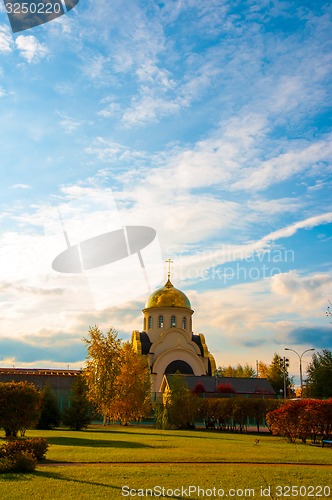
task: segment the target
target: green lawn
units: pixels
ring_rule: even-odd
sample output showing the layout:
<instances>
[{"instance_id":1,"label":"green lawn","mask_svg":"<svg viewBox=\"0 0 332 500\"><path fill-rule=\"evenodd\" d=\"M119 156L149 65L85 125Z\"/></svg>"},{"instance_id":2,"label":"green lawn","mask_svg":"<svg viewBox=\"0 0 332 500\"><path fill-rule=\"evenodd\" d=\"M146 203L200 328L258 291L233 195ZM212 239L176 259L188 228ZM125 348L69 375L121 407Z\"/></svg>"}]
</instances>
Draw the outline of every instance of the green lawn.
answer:
<instances>
[{"instance_id":1,"label":"green lawn","mask_svg":"<svg viewBox=\"0 0 332 500\"><path fill-rule=\"evenodd\" d=\"M68 499L137 498L142 497L143 489L152 489L144 498L205 498L221 498L221 492L231 498L332 498L327 488L321 491L320 486L332 487L332 449L300 444L290 444L283 439L265 435L259 436L256 444L257 435L226 434L202 431L163 431L150 428L112 426L107 428L100 427L80 432L62 430L48 431L27 431L27 437L46 436L50 444L46 465L39 465L34 474L0 474L0 500L21 499L55 500ZM112 462L112 464L80 465L51 465L51 462ZM238 462L236 464L210 463L202 464L198 462ZM294 465L265 465L289 463ZM132 495L123 495L129 492L130 487ZM197 462L189 465L184 462ZM286 490L289 485L293 490ZM202 488L199 495L197 488ZM261 492L262 487L266 495Z\"/></svg>"},{"instance_id":2,"label":"green lawn","mask_svg":"<svg viewBox=\"0 0 332 500\"><path fill-rule=\"evenodd\" d=\"M48 460L60 462L181 462L240 462L330 464L332 460L331 449L299 443L288 443L285 439L263 434L259 436L247 434L242 435L205 431L166 431L150 428L130 426L129 427L113 426L107 427L97 426L92 429L79 432L62 430L48 431L28 431L27 437L40 436L47 438L50 446L47 456ZM255 444L258 438L260 443Z\"/></svg>"}]
</instances>

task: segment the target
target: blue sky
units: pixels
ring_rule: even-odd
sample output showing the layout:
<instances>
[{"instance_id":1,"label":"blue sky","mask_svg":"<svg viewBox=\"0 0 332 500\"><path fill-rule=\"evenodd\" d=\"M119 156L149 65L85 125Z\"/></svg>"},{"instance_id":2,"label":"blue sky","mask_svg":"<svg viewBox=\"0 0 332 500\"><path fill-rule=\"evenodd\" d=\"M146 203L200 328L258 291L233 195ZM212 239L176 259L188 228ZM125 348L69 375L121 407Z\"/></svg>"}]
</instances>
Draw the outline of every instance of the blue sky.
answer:
<instances>
[{"instance_id":1,"label":"blue sky","mask_svg":"<svg viewBox=\"0 0 332 500\"><path fill-rule=\"evenodd\" d=\"M133 277L135 262L121 282L121 300L114 288L101 308L94 307L92 285L76 276L61 275L50 268L53 258L66 247L54 225L57 211L67 212L66 224L83 200L89 199L89 216L80 214L81 222L70 227L78 240L106 230L109 211L116 210L112 224L151 226L158 232L154 250L162 261L173 258L172 281L189 295L194 311L194 332L204 332L218 365L271 360L274 352L283 354L285 345L296 350L332 348L331 326L325 314L331 294L331 249L332 245L330 92L331 86L331 2L182 0L164 1L81 1L74 10L50 23L12 35L4 8L0 12L0 171L1 175L0 250L0 366L81 367L85 356L82 339L90 325L113 326L125 340L142 325L142 308L149 292ZM291 371L297 376L297 360L291 357ZM164 284L158 271L152 285ZM123 276L120 264L112 272Z\"/></svg>"}]
</instances>

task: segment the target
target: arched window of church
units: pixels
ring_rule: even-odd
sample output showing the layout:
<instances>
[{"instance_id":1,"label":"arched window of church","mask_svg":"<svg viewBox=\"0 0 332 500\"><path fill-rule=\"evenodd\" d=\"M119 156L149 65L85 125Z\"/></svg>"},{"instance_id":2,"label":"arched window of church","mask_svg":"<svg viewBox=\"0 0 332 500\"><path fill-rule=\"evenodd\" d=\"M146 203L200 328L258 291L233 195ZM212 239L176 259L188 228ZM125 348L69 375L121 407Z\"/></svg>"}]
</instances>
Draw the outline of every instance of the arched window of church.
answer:
<instances>
[{"instance_id":1,"label":"arched window of church","mask_svg":"<svg viewBox=\"0 0 332 500\"><path fill-rule=\"evenodd\" d=\"M185 329L186 329L186 317L183 317L182 322L182 328Z\"/></svg>"},{"instance_id":2,"label":"arched window of church","mask_svg":"<svg viewBox=\"0 0 332 500\"><path fill-rule=\"evenodd\" d=\"M151 329L152 327L152 318L150 315L148 318L148 329Z\"/></svg>"},{"instance_id":3,"label":"arched window of church","mask_svg":"<svg viewBox=\"0 0 332 500\"><path fill-rule=\"evenodd\" d=\"M175 327L176 325L176 318L173 314L171 317L171 327Z\"/></svg>"},{"instance_id":4,"label":"arched window of church","mask_svg":"<svg viewBox=\"0 0 332 500\"><path fill-rule=\"evenodd\" d=\"M160 315L159 318L158 325L159 323L159 328L162 328L164 325L164 320L162 315Z\"/></svg>"}]
</instances>

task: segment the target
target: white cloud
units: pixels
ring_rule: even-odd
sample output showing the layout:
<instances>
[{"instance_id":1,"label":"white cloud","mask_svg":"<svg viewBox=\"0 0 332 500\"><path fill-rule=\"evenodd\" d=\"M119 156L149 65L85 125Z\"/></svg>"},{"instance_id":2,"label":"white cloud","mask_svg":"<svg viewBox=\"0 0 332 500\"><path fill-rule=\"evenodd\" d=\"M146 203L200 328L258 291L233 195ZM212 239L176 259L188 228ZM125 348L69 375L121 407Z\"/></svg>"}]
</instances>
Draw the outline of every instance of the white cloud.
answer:
<instances>
[{"instance_id":1,"label":"white cloud","mask_svg":"<svg viewBox=\"0 0 332 500\"><path fill-rule=\"evenodd\" d=\"M12 189L22 189L26 190L27 189L31 189L31 185L26 184L22 183L18 183L11 186Z\"/></svg>"},{"instance_id":2,"label":"white cloud","mask_svg":"<svg viewBox=\"0 0 332 500\"><path fill-rule=\"evenodd\" d=\"M248 201L248 207L250 211L258 215L261 214L261 217L265 218L267 213L274 216L279 214L288 213L292 213L296 212L304 205L304 201L300 199L296 198L264 199L256 197Z\"/></svg>"},{"instance_id":3,"label":"white cloud","mask_svg":"<svg viewBox=\"0 0 332 500\"><path fill-rule=\"evenodd\" d=\"M41 44L35 36L31 35L27 36L19 35L16 39L15 43L17 48L20 52L22 56L30 63L34 61L41 59L46 56L47 52L45 45Z\"/></svg>"},{"instance_id":4,"label":"white cloud","mask_svg":"<svg viewBox=\"0 0 332 500\"><path fill-rule=\"evenodd\" d=\"M293 270L286 273L282 273L274 276L271 279L271 289L273 293L283 297L300 308L302 316L316 316L321 314L321 309L327 302L327 293L330 288L331 279L331 275L319 273L301 276L297 271Z\"/></svg>"},{"instance_id":5,"label":"white cloud","mask_svg":"<svg viewBox=\"0 0 332 500\"><path fill-rule=\"evenodd\" d=\"M60 119L59 124L63 129L65 133L70 134L72 133L78 128L82 125L83 121L80 121L65 114L59 111L55 112L62 118Z\"/></svg>"},{"instance_id":6,"label":"white cloud","mask_svg":"<svg viewBox=\"0 0 332 500\"><path fill-rule=\"evenodd\" d=\"M243 170L240 181L234 182L233 189L256 190L262 190L276 183L287 180L299 173L307 170L311 171L315 168L317 163L321 161L331 161L332 157L332 147L331 134L324 139L308 145L292 150L290 144L290 150L266 161L264 161L256 167Z\"/></svg>"},{"instance_id":7,"label":"white cloud","mask_svg":"<svg viewBox=\"0 0 332 500\"><path fill-rule=\"evenodd\" d=\"M262 242L275 241L281 238L289 237L296 233L300 229L309 229L322 224L327 224L332 222L332 212L326 213L307 218L273 232L269 234L262 238Z\"/></svg>"},{"instance_id":8,"label":"white cloud","mask_svg":"<svg viewBox=\"0 0 332 500\"><path fill-rule=\"evenodd\" d=\"M113 116L120 111L121 107L118 103L112 102L105 107L105 108L98 112L98 115L103 116L101 117L107 118Z\"/></svg>"},{"instance_id":9,"label":"white cloud","mask_svg":"<svg viewBox=\"0 0 332 500\"><path fill-rule=\"evenodd\" d=\"M142 96L133 98L131 107L124 112L122 117L122 121L125 126L130 127L136 126L139 124L144 124L157 121L162 117L172 114L176 114L181 108L185 102L182 98L170 99L169 100L144 93Z\"/></svg>"},{"instance_id":10,"label":"white cloud","mask_svg":"<svg viewBox=\"0 0 332 500\"><path fill-rule=\"evenodd\" d=\"M174 80L168 71L157 67L151 64L149 65L143 64L137 71L138 80L144 82L140 88L138 94L131 99L131 105L124 112L122 118L122 123L127 127L131 127L159 121L162 117L177 114L182 110L191 106L194 101L201 99L203 94L214 79L219 75L221 70L216 67L213 64L207 63L196 69L197 71L192 70L179 81Z\"/></svg>"},{"instance_id":11,"label":"white cloud","mask_svg":"<svg viewBox=\"0 0 332 500\"><path fill-rule=\"evenodd\" d=\"M185 254L179 259L178 268L179 275L184 279L188 279L195 270L194 276L203 278L205 271L219 265L229 262L234 262L249 258L260 253L270 251L274 242L277 242L279 239L293 236L299 229L309 229L322 224L327 224L332 222L332 212L319 216L308 218L274 232L270 233L258 240L237 245L235 244L218 244L210 247L208 251L202 251L198 253ZM231 227L235 230L234 222L231 222ZM208 230L208 228L204 228L203 236ZM196 233L197 238L199 233Z\"/></svg>"},{"instance_id":12,"label":"white cloud","mask_svg":"<svg viewBox=\"0 0 332 500\"><path fill-rule=\"evenodd\" d=\"M0 52L9 53L13 51L13 41L12 36L8 27L4 25L0 25Z\"/></svg>"}]
</instances>

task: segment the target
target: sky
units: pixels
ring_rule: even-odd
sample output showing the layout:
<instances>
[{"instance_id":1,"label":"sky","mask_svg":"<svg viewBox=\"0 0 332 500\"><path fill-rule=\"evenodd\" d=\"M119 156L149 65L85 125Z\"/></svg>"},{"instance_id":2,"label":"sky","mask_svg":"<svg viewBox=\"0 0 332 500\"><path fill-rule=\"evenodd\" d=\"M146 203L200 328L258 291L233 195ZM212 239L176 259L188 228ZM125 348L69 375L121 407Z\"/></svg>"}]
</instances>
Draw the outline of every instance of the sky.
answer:
<instances>
[{"instance_id":1,"label":"sky","mask_svg":"<svg viewBox=\"0 0 332 500\"><path fill-rule=\"evenodd\" d=\"M0 367L82 368L86 354L83 340L90 326L98 325L105 332L111 325L123 340L130 339L132 330L142 330L142 310L150 292L166 283L168 258L172 259L171 278L174 285L186 293L194 310L193 332L204 334L218 366L248 362L254 368L257 360L270 363L275 352L285 356L285 346L301 354L307 349L332 349L332 326L325 312L332 297L331 274L332 227L331 108L331 2L249 0L80 1L73 10L49 23L13 34L2 3L0 11ZM140 242L143 266L136 253L85 273L61 273L52 267L53 260L70 246L128 226L143 226L155 230L153 242ZM290 351L290 372L298 379L298 357ZM304 372L312 353L303 354Z\"/></svg>"}]
</instances>

